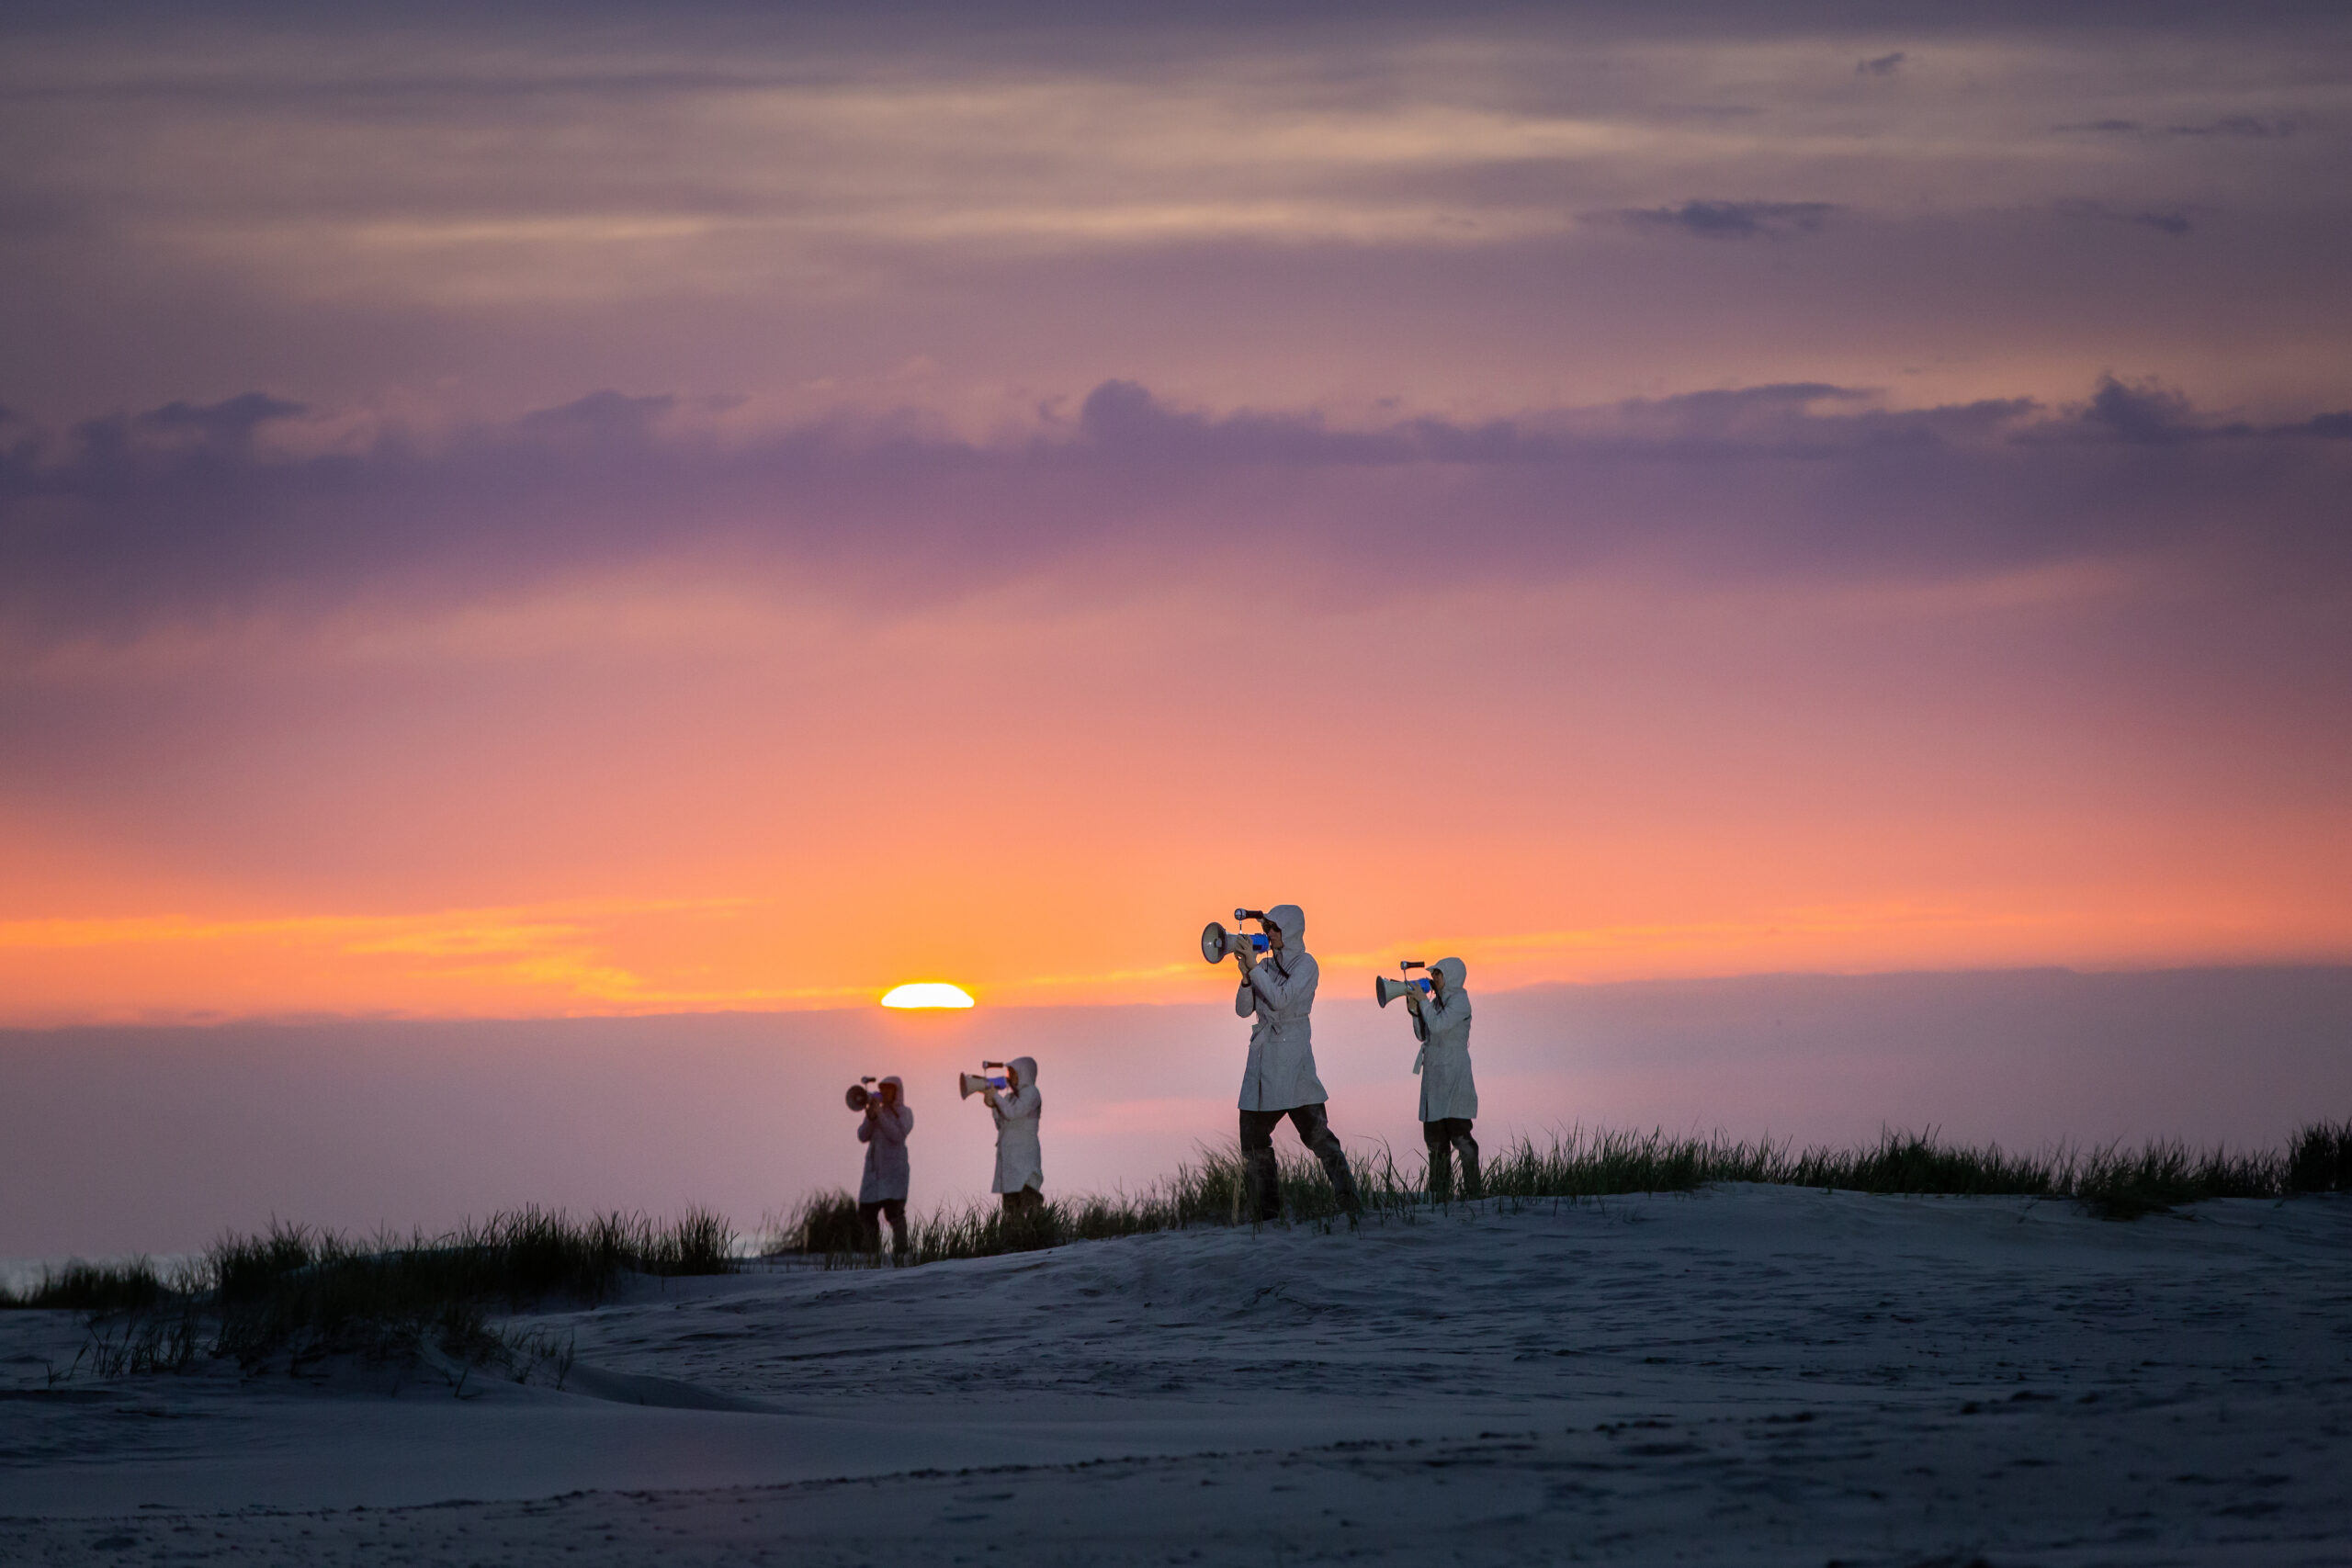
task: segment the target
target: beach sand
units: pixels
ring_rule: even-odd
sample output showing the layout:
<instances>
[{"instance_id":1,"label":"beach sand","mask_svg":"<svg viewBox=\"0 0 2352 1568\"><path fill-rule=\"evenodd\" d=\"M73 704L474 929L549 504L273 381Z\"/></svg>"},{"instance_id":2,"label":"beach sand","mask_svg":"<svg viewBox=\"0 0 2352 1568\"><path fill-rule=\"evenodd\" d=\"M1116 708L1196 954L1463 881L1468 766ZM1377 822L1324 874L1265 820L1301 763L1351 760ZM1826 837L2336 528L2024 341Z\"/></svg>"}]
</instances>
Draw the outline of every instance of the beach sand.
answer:
<instances>
[{"instance_id":1,"label":"beach sand","mask_svg":"<svg viewBox=\"0 0 2352 1568\"><path fill-rule=\"evenodd\" d=\"M2346 1562L2352 1553L2352 1201L2217 1202L2125 1224L2061 1203L1732 1188L1696 1194L1454 1210L1343 1226L1193 1231L897 1271L766 1267L733 1278L639 1283L613 1303L516 1319L576 1344L563 1389L421 1369L243 1378L232 1369L48 1387L45 1363L68 1363L85 1331L72 1314L0 1313L0 1559L11 1563L1231 1562Z\"/></svg>"}]
</instances>

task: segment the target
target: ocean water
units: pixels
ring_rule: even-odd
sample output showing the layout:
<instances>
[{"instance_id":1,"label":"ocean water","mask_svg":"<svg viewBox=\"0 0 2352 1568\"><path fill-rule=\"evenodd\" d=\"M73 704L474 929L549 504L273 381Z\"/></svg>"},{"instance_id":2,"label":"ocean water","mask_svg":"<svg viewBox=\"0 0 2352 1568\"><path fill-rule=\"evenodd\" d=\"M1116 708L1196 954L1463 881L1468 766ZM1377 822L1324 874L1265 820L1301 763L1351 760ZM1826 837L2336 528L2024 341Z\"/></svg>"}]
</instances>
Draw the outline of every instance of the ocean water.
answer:
<instances>
[{"instance_id":1,"label":"ocean water","mask_svg":"<svg viewBox=\"0 0 2352 1568\"><path fill-rule=\"evenodd\" d=\"M1048 1190L1141 1188L1207 1145L1230 1140L1248 1031L1220 988L1199 1005L888 1013L883 1010L514 1021L335 1021L0 1032L0 1258L180 1254L277 1217L353 1231L429 1229L526 1202L573 1210L718 1208L748 1231L816 1188L856 1186L862 1152L842 1092L862 1073L904 1075L918 1122L910 1146L917 1208L987 1193L993 1133L981 1102L957 1100L956 1072L1019 1053L1039 1057ZM2029 1148L2177 1135L2195 1143L2271 1144L2311 1119L2352 1117L2352 968L2268 968L2086 975L2054 970L1858 976L1793 976L1483 992L1472 984L1482 1141L1596 1125L1851 1143L1895 1127ZM1317 1049L1334 1126L1349 1143L1419 1162L1413 1041L1401 1009L1376 1010L1350 975L1332 976L1316 1011Z\"/></svg>"}]
</instances>

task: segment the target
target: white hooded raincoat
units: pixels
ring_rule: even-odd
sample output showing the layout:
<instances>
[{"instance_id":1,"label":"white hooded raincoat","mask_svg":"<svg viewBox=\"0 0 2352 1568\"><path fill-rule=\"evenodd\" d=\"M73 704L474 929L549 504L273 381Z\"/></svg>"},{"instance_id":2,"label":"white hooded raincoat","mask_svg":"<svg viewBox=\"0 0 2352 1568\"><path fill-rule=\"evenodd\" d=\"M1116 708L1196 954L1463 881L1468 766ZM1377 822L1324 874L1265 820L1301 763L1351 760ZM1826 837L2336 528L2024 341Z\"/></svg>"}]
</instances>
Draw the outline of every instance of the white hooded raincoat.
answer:
<instances>
[{"instance_id":1,"label":"white hooded raincoat","mask_svg":"<svg viewBox=\"0 0 2352 1568\"><path fill-rule=\"evenodd\" d=\"M1420 998L1414 1030L1424 1042L1413 1069L1421 1076L1419 1119L1425 1122L1450 1118L1475 1119L1478 1111L1468 1043L1471 1021L1471 1002L1462 986L1467 969L1461 959L1451 957L1441 960L1432 967L1446 977L1442 997L1434 994Z\"/></svg>"},{"instance_id":2,"label":"white hooded raincoat","mask_svg":"<svg viewBox=\"0 0 2352 1568\"><path fill-rule=\"evenodd\" d=\"M881 1110L877 1115L861 1120L856 1136L867 1145L859 1198L861 1203L907 1199L910 1169L905 1143L912 1126L911 1110L906 1103L902 1079L895 1076L881 1078L881 1083L898 1085L899 1103L896 1111Z\"/></svg>"},{"instance_id":3,"label":"white hooded raincoat","mask_svg":"<svg viewBox=\"0 0 2352 1568\"><path fill-rule=\"evenodd\" d=\"M1007 1065L1017 1076L1019 1089L996 1095L990 1105L997 1130L995 1177L991 1192L1001 1194L1017 1192L1026 1188L1042 1189L1040 1131L1042 1101L1035 1085L1036 1066L1033 1057L1012 1058Z\"/></svg>"},{"instance_id":4,"label":"white hooded raincoat","mask_svg":"<svg viewBox=\"0 0 2352 1568\"><path fill-rule=\"evenodd\" d=\"M1279 905L1267 911L1265 923L1283 931L1286 949L1258 963L1237 991L1237 1015L1255 1018L1238 1105L1244 1111L1274 1111L1326 1102L1329 1097L1317 1076L1312 1054L1310 1011L1320 974L1316 960L1304 948L1304 913L1296 905Z\"/></svg>"}]
</instances>

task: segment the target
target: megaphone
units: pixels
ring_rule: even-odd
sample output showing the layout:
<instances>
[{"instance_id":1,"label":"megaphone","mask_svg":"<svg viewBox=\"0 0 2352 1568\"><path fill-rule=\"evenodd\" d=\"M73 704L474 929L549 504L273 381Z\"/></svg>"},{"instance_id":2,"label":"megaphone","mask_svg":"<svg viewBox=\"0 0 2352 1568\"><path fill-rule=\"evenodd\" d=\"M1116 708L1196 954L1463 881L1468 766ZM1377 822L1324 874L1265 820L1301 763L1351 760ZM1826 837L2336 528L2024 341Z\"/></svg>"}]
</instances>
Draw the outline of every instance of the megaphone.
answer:
<instances>
[{"instance_id":1,"label":"megaphone","mask_svg":"<svg viewBox=\"0 0 2352 1568\"><path fill-rule=\"evenodd\" d=\"M1270 950L1269 939L1261 932L1250 932L1237 930L1229 932L1220 922L1211 921L1204 928L1201 938L1201 949L1204 959L1211 964L1218 964L1227 956L1245 948L1254 953L1261 953ZM1236 908L1234 915L1235 920L1256 919L1262 923L1265 916L1260 911Z\"/></svg>"},{"instance_id":2,"label":"megaphone","mask_svg":"<svg viewBox=\"0 0 2352 1568\"><path fill-rule=\"evenodd\" d=\"M1432 993L1432 984L1427 977L1416 978L1408 974L1411 969L1427 967L1419 961L1403 961L1399 966L1404 977L1394 979L1385 976L1375 976L1375 996L1378 1005L1385 1009L1391 1000L1418 994L1425 997Z\"/></svg>"},{"instance_id":3,"label":"megaphone","mask_svg":"<svg viewBox=\"0 0 2352 1568\"><path fill-rule=\"evenodd\" d=\"M959 1073L959 1098L967 1099L973 1094L984 1092L991 1089L1001 1091L1010 1091L1010 1081L1008 1077L979 1074ZM984 1063L984 1066L1003 1066L1002 1063Z\"/></svg>"},{"instance_id":4,"label":"megaphone","mask_svg":"<svg viewBox=\"0 0 2352 1568\"><path fill-rule=\"evenodd\" d=\"M860 1082L850 1087L845 1095L846 1107L854 1112L863 1112L869 1103L879 1099L878 1090L869 1090L866 1086L876 1083L876 1077L867 1075Z\"/></svg>"}]
</instances>

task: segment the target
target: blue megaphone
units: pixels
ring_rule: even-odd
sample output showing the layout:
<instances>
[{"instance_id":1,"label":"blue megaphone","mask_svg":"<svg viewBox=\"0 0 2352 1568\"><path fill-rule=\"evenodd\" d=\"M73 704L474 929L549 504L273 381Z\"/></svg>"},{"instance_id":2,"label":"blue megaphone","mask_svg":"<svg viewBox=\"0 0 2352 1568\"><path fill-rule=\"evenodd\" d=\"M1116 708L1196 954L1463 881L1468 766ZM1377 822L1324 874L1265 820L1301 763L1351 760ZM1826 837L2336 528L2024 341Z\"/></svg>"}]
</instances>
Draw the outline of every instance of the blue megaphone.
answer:
<instances>
[{"instance_id":1,"label":"blue megaphone","mask_svg":"<svg viewBox=\"0 0 2352 1568\"><path fill-rule=\"evenodd\" d=\"M1247 950L1253 953L1264 953L1270 950L1270 940L1261 932L1237 931L1229 931L1219 922L1212 921L1204 928L1201 938L1201 949L1204 961L1216 964L1230 954ZM1257 919L1262 924L1264 918L1261 911L1237 908L1233 916L1237 922L1246 919Z\"/></svg>"}]
</instances>

